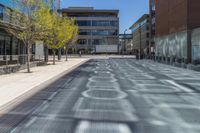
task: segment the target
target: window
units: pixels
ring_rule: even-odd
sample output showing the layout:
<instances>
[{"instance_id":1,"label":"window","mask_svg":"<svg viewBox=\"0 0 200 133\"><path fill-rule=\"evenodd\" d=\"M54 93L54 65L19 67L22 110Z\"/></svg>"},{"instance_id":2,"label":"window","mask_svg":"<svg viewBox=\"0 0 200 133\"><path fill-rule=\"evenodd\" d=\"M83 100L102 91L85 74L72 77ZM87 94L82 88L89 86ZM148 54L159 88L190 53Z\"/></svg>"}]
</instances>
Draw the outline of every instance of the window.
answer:
<instances>
[{"instance_id":1,"label":"window","mask_svg":"<svg viewBox=\"0 0 200 133\"><path fill-rule=\"evenodd\" d=\"M4 8L4 7L0 5L0 20L3 20Z\"/></svg>"},{"instance_id":2,"label":"window","mask_svg":"<svg viewBox=\"0 0 200 133\"><path fill-rule=\"evenodd\" d=\"M118 30L92 30L92 35L96 35L105 36L110 36L117 35L118 34Z\"/></svg>"},{"instance_id":3,"label":"window","mask_svg":"<svg viewBox=\"0 0 200 133\"><path fill-rule=\"evenodd\" d=\"M91 30L79 30L79 35L91 35Z\"/></svg>"},{"instance_id":4,"label":"window","mask_svg":"<svg viewBox=\"0 0 200 133\"><path fill-rule=\"evenodd\" d=\"M149 30L150 29L148 25L146 26L146 30Z\"/></svg>"},{"instance_id":5,"label":"window","mask_svg":"<svg viewBox=\"0 0 200 133\"><path fill-rule=\"evenodd\" d=\"M92 42L93 45L100 45L104 44L103 40L99 39L93 39Z\"/></svg>"},{"instance_id":6,"label":"window","mask_svg":"<svg viewBox=\"0 0 200 133\"><path fill-rule=\"evenodd\" d=\"M80 45L84 45L87 44L87 40L85 39L80 39L76 42Z\"/></svg>"},{"instance_id":7,"label":"window","mask_svg":"<svg viewBox=\"0 0 200 133\"><path fill-rule=\"evenodd\" d=\"M5 55L5 40L4 36L1 36L0 34L0 55Z\"/></svg>"},{"instance_id":8,"label":"window","mask_svg":"<svg viewBox=\"0 0 200 133\"><path fill-rule=\"evenodd\" d=\"M118 26L118 22L116 21L93 21L92 24L92 26Z\"/></svg>"},{"instance_id":9,"label":"window","mask_svg":"<svg viewBox=\"0 0 200 133\"><path fill-rule=\"evenodd\" d=\"M154 4L151 5L151 10L154 11L156 10L156 5Z\"/></svg>"},{"instance_id":10,"label":"window","mask_svg":"<svg viewBox=\"0 0 200 133\"><path fill-rule=\"evenodd\" d=\"M5 50L7 55L11 55L11 37L7 36L5 38Z\"/></svg>"},{"instance_id":11,"label":"window","mask_svg":"<svg viewBox=\"0 0 200 133\"><path fill-rule=\"evenodd\" d=\"M146 37L149 38L150 34L149 36L149 33L146 33Z\"/></svg>"},{"instance_id":12,"label":"window","mask_svg":"<svg viewBox=\"0 0 200 133\"><path fill-rule=\"evenodd\" d=\"M11 10L7 8L6 7L6 11L4 8L3 15L3 20L9 22L11 22Z\"/></svg>"},{"instance_id":13,"label":"window","mask_svg":"<svg viewBox=\"0 0 200 133\"><path fill-rule=\"evenodd\" d=\"M78 21L76 22L78 26L91 26L91 21Z\"/></svg>"}]
</instances>

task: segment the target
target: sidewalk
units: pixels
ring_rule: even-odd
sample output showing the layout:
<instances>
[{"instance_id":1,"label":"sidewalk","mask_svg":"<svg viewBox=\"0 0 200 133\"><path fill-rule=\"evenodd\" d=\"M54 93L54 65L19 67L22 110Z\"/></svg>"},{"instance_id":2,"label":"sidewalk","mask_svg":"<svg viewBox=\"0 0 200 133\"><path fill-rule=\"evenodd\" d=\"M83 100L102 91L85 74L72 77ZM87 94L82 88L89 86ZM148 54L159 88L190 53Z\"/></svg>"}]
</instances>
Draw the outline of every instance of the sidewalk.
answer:
<instances>
[{"instance_id":1,"label":"sidewalk","mask_svg":"<svg viewBox=\"0 0 200 133\"><path fill-rule=\"evenodd\" d=\"M26 73L26 70L23 70L16 73L5 75L0 75L0 107L7 104L20 96L21 96L26 93L33 90L33 89L37 88L35 91L38 91L48 85L52 82L59 78L63 76L77 67L89 60L89 58L76 58L72 59L68 59L70 60L68 62L64 61L56 62L56 65L51 65L35 67L31 68L32 73Z\"/></svg>"}]
</instances>

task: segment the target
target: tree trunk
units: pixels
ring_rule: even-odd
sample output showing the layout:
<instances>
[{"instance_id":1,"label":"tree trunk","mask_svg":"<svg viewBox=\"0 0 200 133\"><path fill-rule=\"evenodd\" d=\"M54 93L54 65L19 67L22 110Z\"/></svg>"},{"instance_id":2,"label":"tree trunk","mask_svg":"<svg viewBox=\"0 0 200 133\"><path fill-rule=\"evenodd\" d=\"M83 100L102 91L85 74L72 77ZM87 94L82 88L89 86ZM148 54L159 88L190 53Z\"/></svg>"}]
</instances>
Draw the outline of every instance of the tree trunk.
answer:
<instances>
[{"instance_id":1,"label":"tree trunk","mask_svg":"<svg viewBox=\"0 0 200 133\"><path fill-rule=\"evenodd\" d=\"M68 48L66 48L66 61L68 61Z\"/></svg>"},{"instance_id":2,"label":"tree trunk","mask_svg":"<svg viewBox=\"0 0 200 133\"><path fill-rule=\"evenodd\" d=\"M58 51L58 60L61 60L61 55L62 57L61 52L61 48L59 48Z\"/></svg>"},{"instance_id":3,"label":"tree trunk","mask_svg":"<svg viewBox=\"0 0 200 133\"><path fill-rule=\"evenodd\" d=\"M44 61L47 62L48 62L48 54L49 56L48 48L44 46Z\"/></svg>"},{"instance_id":4,"label":"tree trunk","mask_svg":"<svg viewBox=\"0 0 200 133\"><path fill-rule=\"evenodd\" d=\"M55 58L56 56L55 49L53 49L53 65L55 65Z\"/></svg>"},{"instance_id":5,"label":"tree trunk","mask_svg":"<svg viewBox=\"0 0 200 133\"><path fill-rule=\"evenodd\" d=\"M27 73L28 73L32 72L30 70L30 42L28 42L27 45Z\"/></svg>"}]
</instances>

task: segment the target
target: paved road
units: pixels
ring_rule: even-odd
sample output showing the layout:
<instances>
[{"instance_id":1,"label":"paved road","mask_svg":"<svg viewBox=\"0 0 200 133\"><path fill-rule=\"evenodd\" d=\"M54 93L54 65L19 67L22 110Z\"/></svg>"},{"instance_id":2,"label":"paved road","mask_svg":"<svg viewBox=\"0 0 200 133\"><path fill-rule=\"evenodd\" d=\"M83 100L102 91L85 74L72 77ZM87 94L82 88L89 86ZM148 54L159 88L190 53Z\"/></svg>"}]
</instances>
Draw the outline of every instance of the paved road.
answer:
<instances>
[{"instance_id":1,"label":"paved road","mask_svg":"<svg viewBox=\"0 0 200 133\"><path fill-rule=\"evenodd\" d=\"M200 133L200 73L155 63L148 61L137 61L133 59L94 59L83 65L70 74L65 76L50 86L29 99L17 106L7 113L3 114L0 118L0 132L25 133Z\"/></svg>"}]
</instances>

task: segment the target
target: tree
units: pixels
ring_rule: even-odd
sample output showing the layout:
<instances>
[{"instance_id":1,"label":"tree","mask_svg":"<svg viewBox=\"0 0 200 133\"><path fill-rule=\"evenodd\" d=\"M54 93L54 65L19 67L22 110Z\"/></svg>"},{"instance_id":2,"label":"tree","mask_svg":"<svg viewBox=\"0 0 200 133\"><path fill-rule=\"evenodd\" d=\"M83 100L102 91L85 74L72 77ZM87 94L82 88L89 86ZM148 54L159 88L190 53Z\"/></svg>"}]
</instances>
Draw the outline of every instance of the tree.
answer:
<instances>
[{"instance_id":1,"label":"tree","mask_svg":"<svg viewBox=\"0 0 200 133\"><path fill-rule=\"evenodd\" d=\"M26 47L27 55L27 72L30 73L30 50L33 44L37 41L42 39L44 35L46 35L48 31L45 26L39 25L38 20L40 23L42 17L40 16L38 16L42 10L48 8L48 5L44 3L39 0L13 0L16 6L14 10L7 10L6 12L8 16L9 16L11 21L10 23L6 23L6 27L5 30L23 42Z\"/></svg>"},{"instance_id":2,"label":"tree","mask_svg":"<svg viewBox=\"0 0 200 133\"><path fill-rule=\"evenodd\" d=\"M73 35L75 32L77 28L78 27L74 25L74 21L73 19L65 18L60 17L57 13L53 12L45 15L52 17L51 18L51 23L52 25L45 24L50 30L44 39L44 44L50 49L52 49L53 53L53 63L55 66L55 54L57 49L63 48L70 39L72 39ZM46 23L46 21L42 22L45 23Z\"/></svg>"},{"instance_id":3,"label":"tree","mask_svg":"<svg viewBox=\"0 0 200 133\"><path fill-rule=\"evenodd\" d=\"M76 25L72 24L73 30L71 39L66 43L65 49L66 57L66 62L68 59L68 50L69 46L71 46L75 45L75 44L77 41L78 31L78 27Z\"/></svg>"}]
</instances>

